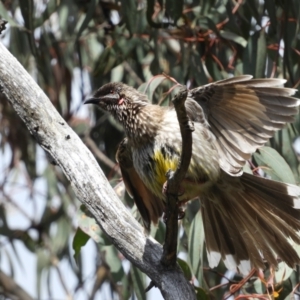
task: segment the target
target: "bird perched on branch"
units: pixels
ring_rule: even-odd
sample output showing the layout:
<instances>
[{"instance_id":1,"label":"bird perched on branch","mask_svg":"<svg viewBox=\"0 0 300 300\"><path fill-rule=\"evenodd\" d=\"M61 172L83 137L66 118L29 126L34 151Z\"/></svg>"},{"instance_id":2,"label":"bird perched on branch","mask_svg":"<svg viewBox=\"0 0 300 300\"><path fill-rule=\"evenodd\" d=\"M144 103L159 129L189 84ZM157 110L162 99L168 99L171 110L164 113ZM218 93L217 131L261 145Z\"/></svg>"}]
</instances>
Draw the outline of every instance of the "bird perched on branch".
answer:
<instances>
[{"instance_id":1,"label":"bird perched on branch","mask_svg":"<svg viewBox=\"0 0 300 300\"><path fill-rule=\"evenodd\" d=\"M190 90L185 103L188 116L194 125L191 161L185 177L181 184L182 192L179 196L179 201L184 202L200 197L201 207L208 258L211 267L217 266L221 258L229 269L237 268L244 273L251 267L264 268L264 259L271 265L276 266L278 256L292 267L300 261L298 254L291 245L290 239L300 245L300 188L294 185L274 181L243 172L242 168L251 155L288 122L292 122L298 111L299 100L292 97L296 90L288 88L278 87L284 84L286 80L276 79L254 79L250 76L244 75L220 81ZM129 193L134 199L148 229L152 220L155 224L163 212L165 199L162 189L165 182L167 171L176 169L180 159L182 137L174 108L150 104L146 96L135 89L122 83L110 83L101 87L87 103L94 103L110 113L123 125L127 138L120 144L117 155L126 187Z\"/></svg>"}]
</instances>

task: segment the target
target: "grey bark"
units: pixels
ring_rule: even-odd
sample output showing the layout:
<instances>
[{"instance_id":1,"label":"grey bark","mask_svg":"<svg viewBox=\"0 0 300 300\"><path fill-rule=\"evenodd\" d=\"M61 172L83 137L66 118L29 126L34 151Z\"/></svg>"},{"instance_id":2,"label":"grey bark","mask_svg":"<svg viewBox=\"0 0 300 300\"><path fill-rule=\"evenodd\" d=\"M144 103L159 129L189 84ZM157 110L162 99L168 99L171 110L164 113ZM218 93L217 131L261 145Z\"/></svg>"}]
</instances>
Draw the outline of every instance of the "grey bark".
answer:
<instances>
[{"instance_id":1,"label":"grey bark","mask_svg":"<svg viewBox=\"0 0 300 300\"><path fill-rule=\"evenodd\" d=\"M113 243L125 257L151 278L154 283L160 290L165 299L197 299L192 285L185 278L178 266L172 267L166 267L161 264L162 246L153 239L147 236L139 223L133 218L114 192L93 156L73 130L68 125L55 109L48 98L26 71L0 42L0 90L11 104L16 112L24 122L41 147L46 151L53 162L59 165L69 180L78 198L92 214L102 229L111 239Z\"/></svg>"}]
</instances>

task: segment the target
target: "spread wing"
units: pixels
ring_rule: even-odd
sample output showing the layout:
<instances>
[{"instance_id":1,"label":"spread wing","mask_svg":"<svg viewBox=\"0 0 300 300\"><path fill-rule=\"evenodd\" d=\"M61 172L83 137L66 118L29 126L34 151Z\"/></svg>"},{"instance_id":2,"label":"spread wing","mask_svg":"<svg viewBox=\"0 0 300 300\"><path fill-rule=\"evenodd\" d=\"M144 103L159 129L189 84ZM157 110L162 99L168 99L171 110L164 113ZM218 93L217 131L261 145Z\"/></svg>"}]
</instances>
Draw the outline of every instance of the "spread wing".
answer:
<instances>
[{"instance_id":1,"label":"spread wing","mask_svg":"<svg viewBox=\"0 0 300 300\"><path fill-rule=\"evenodd\" d=\"M121 171L126 189L129 195L133 198L138 209L143 219L144 225L147 230L150 230L151 221L156 224L161 216L163 212L164 206L162 201L151 193L151 192L145 185L137 173L133 165L131 149L128 142L126 137L120 144L117 151L116 155L116 159L120 166Z\"/></svg>"},{"instance_id":2,"label":"spread wing","mask_svg":"<svg viewBox=\"0 0 300 300\"><path fill-rule=\"evenodd\" d=\"M245 163L257 149L266 143L268 139L274 135L274 132L280 129L288 122L293 122L294 118L298 111L299 100L291 97L297 90L278 86L285 84L285 80L279 79L251 79L253 76L245 75L220 81L193 89L189 93L186 105L190 118L196 122L200 122L209 128L216 138L216 144L220 157L220 166L224 171L233 176L238 176L242 174L242 167ZM201 106L195 109L195 102Z\"/></svg>"}]
</instances>

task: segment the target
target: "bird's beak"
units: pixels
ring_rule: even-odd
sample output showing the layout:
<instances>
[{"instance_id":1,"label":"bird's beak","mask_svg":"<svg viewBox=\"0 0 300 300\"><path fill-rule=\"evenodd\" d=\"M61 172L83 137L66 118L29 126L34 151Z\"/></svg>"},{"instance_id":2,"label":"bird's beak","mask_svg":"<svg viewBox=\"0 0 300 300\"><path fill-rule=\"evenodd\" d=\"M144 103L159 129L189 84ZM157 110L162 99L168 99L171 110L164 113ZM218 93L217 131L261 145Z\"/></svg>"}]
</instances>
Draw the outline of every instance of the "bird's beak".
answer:
<instances>
[{"instance_id":1,"label":"bird's beak","mask_svg":"<svg viewBox=\"0 0 300 300\"><path fill-rule=\"evenodd\" d=\"M86 104L99 104L104 103L108 104L111 103L115 103L119 101L119 95L115 94L110 94L100 97L92 97L88 99L83 103Z\"/></svg>"},{"instance_id":2,"label":"bird's beak","mask_svg":"<svg viewBox=\"0 0 300 300\"><path fill-rule=\"evenodd\" d=\"M98 98L93 97L91 98L87 98L89 99L85 100L84 104L97 104L100 102L98 101L102 101Z\"/></svg>"}]
</instances>

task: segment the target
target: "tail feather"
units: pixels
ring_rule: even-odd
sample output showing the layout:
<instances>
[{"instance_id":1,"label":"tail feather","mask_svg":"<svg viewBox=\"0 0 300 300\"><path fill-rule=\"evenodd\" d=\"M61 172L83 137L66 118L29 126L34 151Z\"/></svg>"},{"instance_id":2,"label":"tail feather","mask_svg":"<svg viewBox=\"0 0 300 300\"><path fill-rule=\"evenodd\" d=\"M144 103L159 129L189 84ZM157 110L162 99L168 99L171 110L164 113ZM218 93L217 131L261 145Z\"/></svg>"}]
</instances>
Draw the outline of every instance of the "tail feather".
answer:
<instances>
[{"instance_id":1,"label":"tail feather","mask_svg":"<svg viewBox=\"0 0 300 300\"><path fill-rule=\"evenodd\" d=\"M270 180L256 176L250 174L244 173L242 177L241 176L241 181L246 185L254 187L255 186L258 190L270 195L276 196L277 197L280 193L280 197L284 197L285 199L283 202L290 205L292 207L298 209L300 208L300 188L296 185L278 182Z\"/></svg>"},{"instance_id":2,"label":"tail feather","mask_svg":"<svg viewBox=\"0 0 300 300\"><path fill-rule=\"evenodd\" d=\"M238 268L242 271L247 272L249 267L264 268L264 258L270 265L277 266L277 255L291 267L300 262L300 258L291 245L290 239L300 245L300 212L299 208L300 194L300 188L296 186L266 179L248 174L244 174L239 178L231 177L224 173L223 179L201 198L202 204L203 221L209 262L211 267L216 266L222 257L228 269Z\"/></svg>"}]
</instances>

